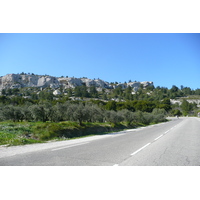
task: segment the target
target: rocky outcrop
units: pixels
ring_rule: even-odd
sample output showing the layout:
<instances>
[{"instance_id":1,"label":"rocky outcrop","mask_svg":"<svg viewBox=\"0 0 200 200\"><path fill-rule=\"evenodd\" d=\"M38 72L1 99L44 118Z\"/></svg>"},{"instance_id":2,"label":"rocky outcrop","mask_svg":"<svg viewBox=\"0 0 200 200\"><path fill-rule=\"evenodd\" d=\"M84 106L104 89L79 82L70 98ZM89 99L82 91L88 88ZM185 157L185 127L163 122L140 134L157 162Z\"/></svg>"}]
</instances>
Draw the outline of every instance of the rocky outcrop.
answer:
<instances>
[{"instance_id":1,"label":"rocky outcrop","mask_svg":"<svg viewBox=\"0 0 200 200\"><path fill-rule=\"evenodd\" d=\"M182 100L185 99L187 102L192 103L198 104L197 105L197 107L200 107L200 100L198 99L194 99L181 98L177 100L173 99L170 99L170 103L172 104L176 104L181 105L182 104Z\"/></svg>"},{"instance_id":2,"label":"rocky outcrop","mask_svg":"<svg viewBox=\"0 0 200 200\"><path fill-rule=\"evenodd\" d=\"M148 86L153 86L153 82L147 82L149 81L142 82L138 82L134 81L136 82L131 82L124 84L126 83L120 84L122 83L118 84L117 84L113 87L115 88L121 86L122 89L124 89L130 86L130 87L134 89L132 90L136 92L139 88L141 84L142 86L143 84L143 88L146 88Z\"/></svg>"},{"instance_id":3,"label":"rocky outcrop","mask_svg":"<svg viewBox=\"0 0 200 200\"><path fill-rule=\"evenodd\" d=\"M49 87L55 90L56 90L61 86L63 86L63 88L75 88L75 87L84 85L88 87L94 86L98 88L112 89L121 86L123 90L129 86L133 88L133 91L137 91L141 84L145 87L144 88L150 85L153 85L153 82L147 82L149 81L143 82L134 82L115 84L111 84L108 82L98 79L78 78L71 77L69 78L59 77L59 78L51 76L45 75L44 76L40 75L20 74L8 74L0 78L0 90L5 89L11 88L12 89L16 88L31 87L37 87L42 88Z\"/></svg>"},{"instance_id":4,"label":"rocky outcrop","mask_svg":"<svg viewBox=\"0 0 200 200\"><path fill-rule=\"evenodd\" d=\"M56 90L52 93L55 95L59 95L63 93L59 92L61 91L57 89L58 90Z\"/></svg>"},{"instance_id":5,"label":"rocky outcrop","mask_svg":"<svg viewBox=\"0 0 200 200\"><path fill-rule=\"evenodd\" d=\"M8 74L0 78L0 90L9 88L14 89L14 88L31 87L44 87L42 88L49 87L59 87L60 84L56 77L48 76L30 75L11 74L10 74Z\"/></svg>"}]
</instances>

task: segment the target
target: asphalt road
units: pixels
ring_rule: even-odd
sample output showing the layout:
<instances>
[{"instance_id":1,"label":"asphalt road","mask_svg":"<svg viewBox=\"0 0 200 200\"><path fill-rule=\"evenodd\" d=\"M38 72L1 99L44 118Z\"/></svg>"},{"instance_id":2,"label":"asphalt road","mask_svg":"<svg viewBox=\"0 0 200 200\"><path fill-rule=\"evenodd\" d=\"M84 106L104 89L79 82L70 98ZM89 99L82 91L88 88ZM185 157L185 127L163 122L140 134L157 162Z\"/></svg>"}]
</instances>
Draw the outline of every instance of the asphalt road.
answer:
<instances>
[{"instance_id":1,"label":"asphalt road","mask_svg":"<svg viewBox=\"0 0 200 200\"><path fill-rule=\"evenodd\" d=\"M95 136L72 140L56 142L52 142L41 144L35 144L22 146L8 147L0 147L0 166L196 166L200 165L200 118L189 118L171 118L171 121L155 125L148 126L143 128L133 129L111 134Z\"/></svg>"}]
</instances>

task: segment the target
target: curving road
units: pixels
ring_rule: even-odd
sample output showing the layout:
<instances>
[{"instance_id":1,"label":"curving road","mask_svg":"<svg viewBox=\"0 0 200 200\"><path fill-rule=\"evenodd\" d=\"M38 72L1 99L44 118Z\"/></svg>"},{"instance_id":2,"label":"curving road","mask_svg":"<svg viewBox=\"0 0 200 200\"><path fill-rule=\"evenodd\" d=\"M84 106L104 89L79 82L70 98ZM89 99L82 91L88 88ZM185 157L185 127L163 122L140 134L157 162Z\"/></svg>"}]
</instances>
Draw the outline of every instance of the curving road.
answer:
<instances>
[{"instance_id":1,"label":"curving road","mask_svg":"<svg viewBox=\"0 0 200 200\"><path fill-rule=\"evenodd\" d=\"M54 165L61 166L61 165L68 166L196 166L200 165L200 118L170 118L171 121L155 125L148 126L143 128L133 129L111 134L95 136L72 140L57 142L51 142L42 144L38 144L10 147L0 147L0 165L3 166L56 166Z\"/></svg>"}]
</instances>

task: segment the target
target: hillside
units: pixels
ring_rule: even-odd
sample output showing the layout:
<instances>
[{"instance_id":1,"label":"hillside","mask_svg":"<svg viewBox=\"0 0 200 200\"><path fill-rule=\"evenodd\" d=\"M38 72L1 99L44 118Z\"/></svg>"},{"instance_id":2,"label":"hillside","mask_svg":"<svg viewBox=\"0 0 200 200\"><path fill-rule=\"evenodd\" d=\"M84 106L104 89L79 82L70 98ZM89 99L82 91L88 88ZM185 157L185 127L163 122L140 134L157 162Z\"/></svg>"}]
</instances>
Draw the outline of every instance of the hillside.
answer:
<instances>
[{"instance_id":1,"label":"hillside","mask_svg":"<svg viewBox=\"0 0 200 200\"><path fill-rule=\"evenodd\" d=\"M199 111L200 105L200 89L192 90L191 88L182 86L179 89L177 86L173 85L171 89L163 87L154 87L153 82L148 81L144 82L130 81L127 83L109 82L99 79L89 79L85 77L80 78L70 77L55 77L47 75L39 75L22 73L20 74L10 74L0 77L0 109L4 109L5 105L22 106L39 105L48 102L53 106L59 104L63 104L67 102L71 104L79 102L84 102L84 106L88 102L96 104L103 109L112 110L116 111L126 109L132 111L152 112L154 108L163 109L167 112L168 115L194 115L196 116Z\"/></svg>"},{"instance_id":2,"label":"hillside","mask_svg":"<svg viewBox=\"0 0 200 200\"><path fill-rule=\"evenodd\" d=\"M99 133L127 128L132 128L166 121L166 116L200 116L200 89L193 90L188 87L177 88L174 84L171 89L163 87L154 87L153 82L134 82L130 81L127 83L110 83L99 79L95 79L67 77L55 77L46 75L22 74L8 74L0 78L0 144L8 144L13 145L40 142L53 139L73 138L90 134Z\"/></svg>"}]
</instances>

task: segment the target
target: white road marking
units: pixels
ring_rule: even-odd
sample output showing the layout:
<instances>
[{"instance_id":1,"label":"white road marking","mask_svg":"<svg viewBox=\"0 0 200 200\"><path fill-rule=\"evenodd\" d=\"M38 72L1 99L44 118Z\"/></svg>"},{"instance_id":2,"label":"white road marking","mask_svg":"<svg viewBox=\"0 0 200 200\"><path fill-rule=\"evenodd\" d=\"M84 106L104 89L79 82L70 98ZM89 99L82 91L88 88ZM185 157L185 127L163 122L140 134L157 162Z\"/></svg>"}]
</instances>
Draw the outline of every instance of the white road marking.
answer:
<instances>
[{"instance_id":1,"label":"white road marking","mask_svg":"<svg viewBox=\"0 0 200 200\"><path fill-rule=\"evenodd\" d=\"M154 139L154 141L155 141L162 137L163 135L162 133L160 136Z\"/></svg>"},{"instance_id":2,"label":"white road marking","mask_svg":"<svg viewBox=\"0 0 200 200\"><path fill-rule=\"evenodd\" d=\"M136 151L131 154L132 156L136 154L140 151L145 148L152 143L149 143L145 145Z\"/></svg>"},{"instance_id":3,"label":"white road marking","mask_svg":"<svg viewBox=\"0 0 200 200\"><path fill-rule=\"evenodd\" d=\"M171 130L167 130L165 133L165 134L169 132Z\"/></svg>"},{"instance_id":4,"label":"white road marking","mask_svg":"<svg viewBox=\"0 0 200 200\"><path fill-rule=\"evenodd\" d=\"M112 166L119 166L119 164L115 164Z\"/></svg>"},{"instance_id":5,"label":"white road marking","mask_svg":"<svg viewBox=\"0 0 200 200\"><path fill-rule=\"evenodd\" d=\"M167 133L176 127L177 125L173 127L166 131L165 134Z\"/></svg>"},{"instance_id":6,"label":"white road marking","mask_svg":"<svg viewBox=\"0 0 200 200\"><path fill-rule=\"evenodd\" d=\"M55 151L63 149L72 147L77 146L78 146L89 143L90 142L85 142L77 144L76 144L62 147L53 149L50 151Z\"/></svg>"},{"instance_id":7,"label":"white road marking","mask_svg":"<svg viewBox=\"0 0 200 200\"><path fill-rule=\"evenodd\" d=\"M115 135L110 136L112 137L116 137L124 135L125 134L117 134Z\"/></svg>"}]
</instances>

